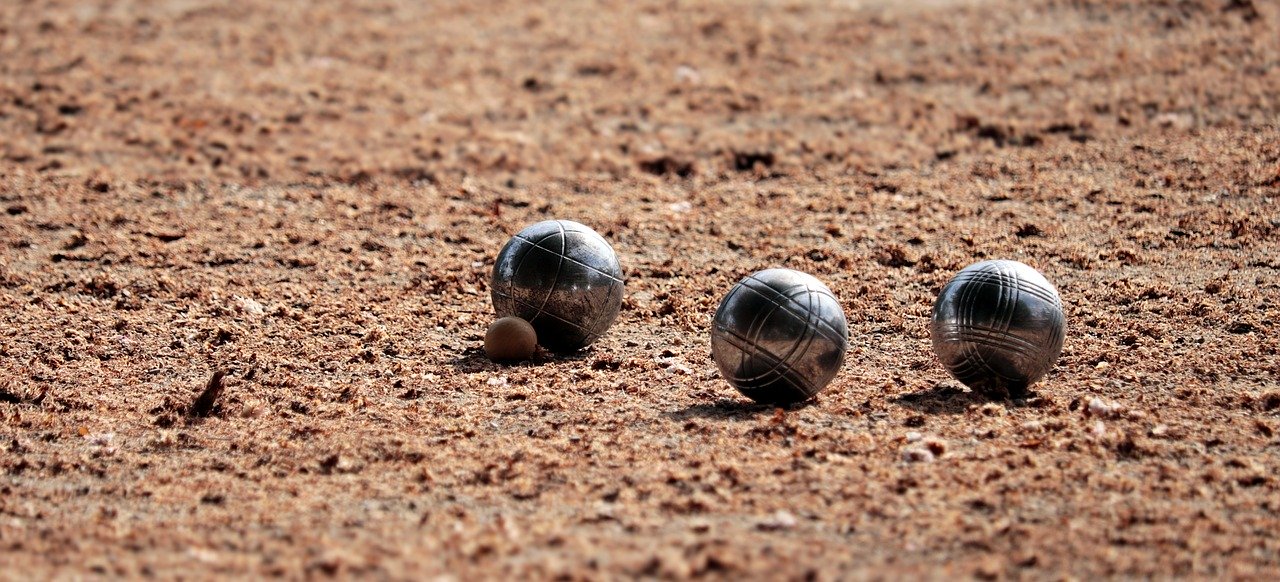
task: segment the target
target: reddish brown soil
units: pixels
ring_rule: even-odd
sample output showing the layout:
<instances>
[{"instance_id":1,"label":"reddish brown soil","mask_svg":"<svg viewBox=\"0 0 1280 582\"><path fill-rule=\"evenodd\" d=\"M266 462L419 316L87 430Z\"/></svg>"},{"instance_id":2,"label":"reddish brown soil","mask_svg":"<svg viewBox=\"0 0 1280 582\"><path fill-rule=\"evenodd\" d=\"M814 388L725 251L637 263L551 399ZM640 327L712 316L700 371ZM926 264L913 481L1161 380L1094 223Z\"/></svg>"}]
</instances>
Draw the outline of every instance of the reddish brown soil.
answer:
<instances>
[{"instance_id":1,"label":"reddish brown soil","mask_svg":"<svg viewBox=\"0 0 1280 582\"><path fill-rule=\"evenodd\" d=\"M722 1L482 2L7 1L0 5L0 579L91 574L177 576L370 574L393 577L903 577L1280 576L1280 244L1280 5L1265 0L1055 1ZM480 340L491 318L487 277L498 247L521 226L550 217L580 220L612 240L628 275L625 310L610 334L582 354L504 367L483 359ZM750 405L719 378L709 357L708 322L718 299L744 274L773 265L805 270L826 281L846 306L853 341L842 373L815 404L784 412ZM1057 283L1068 306L1069 336L1060 362L1029 402L987 402L951 382L931 354L926 331L932 296L954 271L994 256L1027 261ZM194 404L217 370L226 382Z\"/></svg>"}]
</instances>

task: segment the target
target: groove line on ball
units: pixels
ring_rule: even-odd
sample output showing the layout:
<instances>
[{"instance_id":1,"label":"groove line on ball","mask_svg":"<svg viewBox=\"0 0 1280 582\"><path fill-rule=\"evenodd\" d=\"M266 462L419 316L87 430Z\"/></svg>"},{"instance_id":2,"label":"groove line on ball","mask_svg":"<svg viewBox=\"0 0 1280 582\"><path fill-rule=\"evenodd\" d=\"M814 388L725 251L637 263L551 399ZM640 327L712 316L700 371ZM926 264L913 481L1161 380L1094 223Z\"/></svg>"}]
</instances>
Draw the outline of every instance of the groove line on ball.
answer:
<instances>
[{"instance_id":1,"label":"groove line on ball","mask_svg":"<svg viewBox=\"0 0 1280 582\"><path fill-rule=\"evenodd\" d=\"M777 374L775 379L755 387L753 389L762 389L778 381L785 379L793 384L800 383L806 394L816 393L816 389L811 382L799 375L794 374L794 369L778 356L754 343L748 338L733 330L723 326L716 326L717 330L727 335L726 340L746 358L759 358L772 367L769 372L753 376L738 376L736 369L732 379L735 383L744 382L751 382L772 374L782 366L786 366L784 373ZM740 368L746 363L744 359L740 364Z\"/></svg>"},{"instance_id":2,"label":"groove line on ball","mask_svg":"<svg viewBox=\"0 0 1280 582\"><path fill-rule=\"evenodd\" d=\"M819 325L814 325L820 321L820 314L814 300L821 301L819 294L806 286L804 291L808 304L808 308L806 312L806 321L805 330L807 334L807 340L803 349L799 350L799 357L802 358L809 355L815 340L820 334L818 333ZM814 395L818 389L808 390L809 386L806 380L806 395ZM790 367L789 372L794 370L794 363ZM826 336L821 336L827 339Z\"/></svg>"},{"instance_id":3,"label":"groove line on ball","mask_svg":"<svg viewBox=\"0 0 1280 582\"><path fill-rule=\"evenodd\" d=\"M781 375L791 375L794 371L793 357L797 354L803 355L817 335L816 330L810 323L809 316L805 316L805 325L800 337L791 343L786 354L773 354L767 351L779 361L772 368L746 380L755 380L775 373L782 369ZM796 313L783 308L775 302L776 309L768 315L772 315L780 309L793 317L797 317ZM794 296L774 290L776 294L785 297L789 300L794 301ZM800 347L800 344L806 337L808 340L803 351ZM811 314L812 302L812 297L810 296L809 308ZM807 290L807 286L801 290L802 294Z\"/></svg>"},{"instance_id":4,"label":"groove line on ball","mask_svg":"<svg viewBox=\"0 0 1280 582\"><path fill-rule=\"evenodd\" d=\"M797 318L804 318L805 316L795 311L788 306L763 293L758 289L753 286L744 284L749 280L761 285L775 294L782 294L766 282L756 278L753 274L744 279L742 287L750 290L754 292L762 298L773 303L779 308L783 309ZM837 329L824 319L819 318L818 320L823 328L835 334L840 341L847 342L847 337ZM801 284L808 292L821 292L821 290L814 290L805 285ZM831 297L838 307L839 303L834 297L829 294L823 294ZM828 339L834 339L824 333L824 337Z\"/></svg>"},{"instance_id":5,"label":"groove line on ball","mask_svg":"<svg viewBox=\"0 0 1280 582\"><path fill-rule=\"evenodd\" d=\"M799 285L789 288L788 293L799 288L799 293L804 293L809 300L808 309L803 316L785 308L778 302L772 300L758 290L745 285L741 287L773 303L775 309L756 318L750 328L752 332L752 337L739 337L742 341L750 343L755 349L751 353L768 353L776 362L770 369L751 377L739 377L738 379L746 381L755 380L776 373L781 368L786 368L782 375L794 375L794 363L792 359L796 354L805 355L812 346L814 340L820 335L827 340L833 339L819 333L819 327L812 324L816 321L820 321L813 308L813 294L807 285ZM797 319L803 318L805 322L801 336L791 343L788 351L785 355L775 354L764 349L759 345L758 336L769 316L773 315L779 309ZM777 295L781 295L798 304L793 296L768 287L770 291ZM737 333L722 326L717 327L739 338ZM740 366L744 363L740 357ZM802 350L800 343L805 344ZM806 381L806 388L810 387Z\"/></svg>"},{"instance_id":6,"label":"groove line on ball","mask_svg":"<svg viewBox=\"0 0 1280 582\"><path fill-rule=\"evenodd\" d=\"M974 353L964 357L961 363L950 369L957 378L963 378L967 377L974 380L990 377L995 377L1008 383L1015 383L1024 382L1023 378L1015 377L1002 373L974 351Z\"/></svg>"},{"instance_id":7,"label":"groove line on ball","mask_svg":"<svg viewBox=\"0 0 1280 582\"><path fill-rule=\"evenodd\" d=\"M535 318L544 313L546 305L555 292L562 273L565 258L564 253L568 243L565 235L563 226L557 220L556 225L559 231L561 246L560 251L555 253L558 257L558 261L553 280L544 297L541 304L537 309L537 314ZM553 235L549 235L540 240L545 240ZM536 242L533 246L540 248Z\"/></svg>"},{"instance_id":8,"label":"groove line on ball","mask_svg":"<svg viewBox=\"0 0 1280 582\"><path fill-rule=\"evenodd\" d=\"M1008 284L1003 272L985 270L968 273L960 273L953 279L953 283L972 283L989 285L994 284ZM1019 284L1025 287L1027 292L1039 298L1051 303L1058 301L1054 291L1044 287L1033 281L1019 278Z\"/></svg>"},{"instance_id":9,"label":"groove line on ball","mask_svg":"<svg viewBox=\"0 0 1280 582\"><path fill-rule=\"evenodd\" d=\"M506 295L514 301L525 305L534 309L536 312L532 318L525 318L530 322L541 314L542 308L533 306L516 298L515 291L515 277L511 277L506 282L508 290ZM540 246L541 242L557 234L558 233L549 233L534 241L523 237L518 234L513 237L513 240L519 240L535 248L551 253L556 253L556 251ZM519 255L519 259L511 272L518 275L521 272L526 260L529 258L532 249L526 249ZM554 290L554 283L549 289ZM546 299L544 298L543 305L545 305ZM549 290L547 298L551 295Z\"/></svg>"},{"instance_id":10,"label":"groove line on ball","mask_svg":"<svg viewBox=\"0 0 1280 582\"><path fill-rule=\"evenodd\" d=\"M572 321L566 319L549 311L544 311L539 314L566 324L571 326L589 335L598 337L600 335ZM507 296L513 301L518 304L527 308L538 309L535 305L513 296ZM531 320L526 320L531 322Z\"/></svg>"},{"instance_id":11,"label":"groove line on ball","mask_svg":"<svg viewBox=\"0 0 1280 582\"><path fill-rule=\"evenodd\" d=\"M999 274L988 271L977 271L957 274L950 284L972 283L983 284L1000 284ZM1054 305L1061 306L1061 299L1055 292L1040 285L1036 282L1019 278L1020 286L1025 291L1034 296Z\"/></svg>"},{"instance_id":12,"label":"groove line on ball","mask_svg":"<svg viewBox=\"0 0 1280 582\"><path fill-rule=\"evenodd\" d=\"M943 339L954 341L966 340L968 335L979 336L991 341L1008 341L1012 344L1016 344L1028 350L1037 350L1041 347L1033 341L1003 331L972 327L963 328L953 324L941 326L939 336Z\"/></svg>"},{"instance_id":13,"label":"groove line on ball","mask_svg":"<svg viewBox=\"0 0 1280 582\"><path fill-rule=\"evenodd\" d=\"M979 290L980 285L965 285L958 301L960 307L959 312L960 324L965 328L971 329L976 327L975 318L974 299ZM987 360L979 351L974 344L967 342L960 342L962 358L964 362L979 366L989 372L996 372Z\"/></svg>"},{"instance_id":14,"label":"groove line on ball","mask_svg":"<svg viewBox=\"0 0 1280 582\"><path fill-rule=\"evenodd\" d=\"M821 334L826 340L842 343L846 343L848 339L826 321L816 314L810 314L803 311L799 311L789 308L793 305L799 305L793 296L786 294L797 287L802 288L807 293L813 293L812 289L805 285L798 285L785 291L780 291L766 284L767 293L749 285L744 285L740 288L748 290L782 310L796 319L802 319L808 322L811 315L816 318L814 321L821 324L820 327L825 328L829 331L835 332L835 338L825 334ZM786 297L786 303L776 301L777 296ZM754 280L763 284L763 282L753 279Z\"/></svg>"},{"instance_id":15,"label":"groove line on ball","mask_svg":"<svg viewBox=\"0 0 1280 582\"><path fill-rule=\"evenodd\" d=\"M599 269L593 266L564 255L563 251L558 252L552 249L543 246L539 243L516 235L515 237L539 249L549 252L558 254L562 260L581 266L609 279L619 283L624 283L623 280ZM538 240L544 240L558 233L552 233ZM567 239L562 238L562 242L567 243ZM568 231L576 233L578 231Z\"/></svg>"},{"instance_id":16,"label":"groove line on ball","mask_svg":"<svg viewBox=\"0 0 1280 582\"><path fill-rule=\"evenodd\" d=\"M1018 303L1019 295L1018 287L1019 283L1017 273L1010 269L1001 268L999 272L1001 277L1000 296L1002 302L1001 307L997 312L1003 320L997 323L1000 332L1007 335L1012 324Z\"/></svg>"},{"instance_id":17,"label":"groove line on ball","mask_svg":"<svg viewBox=\"0 0 1280 582\"><path fill-rule=\"evenodd\" d=\"M959 334L943 336L950 340L969 342L1000 350L1007 350L1029 360L1035 360L1035 354L1038 350L1038 346L1030 346L1008 341L1009 337L996 335L960 332Z\"/></svg>"},{"instance_id":18,"label":"groove line on ball","mask_svg":"<svg viewBox=\"0 0 1280 582\"><path fill-rule=\"evenodd\" d=\"M754 381L774 373L780 368L786 365L786 360L794 350L794 344L791 351L786 355L776 354L764 348L760 343L760 336L764 331L766 325L772 316L781 309L788 314L794 316L790 311L786 310L772 297L748 285L744 285L740 288L757 295L773 304L773 309L766 311L761 311L753 321L749 329L749 338L742 338L749 343L752 348L751 353L753 358L758 354L767 354L774 362L768 370L751 377L738 377L743 381ZM769 293L777 295L778 291L769 286Z\"/></svg>"}]
</instances>

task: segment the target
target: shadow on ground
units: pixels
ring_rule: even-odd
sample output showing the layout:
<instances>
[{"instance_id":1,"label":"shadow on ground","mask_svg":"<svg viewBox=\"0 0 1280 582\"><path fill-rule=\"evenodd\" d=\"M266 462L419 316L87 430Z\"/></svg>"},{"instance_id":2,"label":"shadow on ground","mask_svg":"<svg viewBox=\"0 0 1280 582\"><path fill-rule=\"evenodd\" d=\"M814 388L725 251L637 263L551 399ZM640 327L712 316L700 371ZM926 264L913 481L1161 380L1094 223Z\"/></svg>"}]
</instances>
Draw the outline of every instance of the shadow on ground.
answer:
<instances>
[{"instance_id":1,"label":"shadow on ground","mask_svg":"<svg viewBox=\"0 0 1280 582\"><path fill-rule=\"evenodd\" d=\"M987 397L980 393L968 390L950 382L940 382L932 388L899 396L891 400L896 404L913 409L926 414L962 414L968 411L971 406L979 406L989 403L1003 404L1010 408L1040 408L1050 403L1033 391L1028 390L1018 398L1010 399L1002 399Z\"/></svg>"},{"instance_id":2,"label":"shadow on ground","mask_svg":"<svg viewBox=\"0 0 1280 582\"><path fill-rule=\"evenodd\" d=\"M910 408L926 414L964 414L971 406L984 404L991 401L977 393L969 391L947 382L941 382L929 389L901 395L891 400L896 404Z\"/></svg>"},{"instance_id":3,"label":"shadow on ground","mask_svg":"<svg viewBox=\"0 0 1280 582\"><path fill-rule=\"evenodd\" d=\"M764 415L774 414L778 407L788 411L800 410L812 405L817 401L812 400L784 407L756 403L749 401L725 398L708 403L700 403L689 405L679 410L663 413L668 418L675 421L683 421L695 418L700 418L708 420L722 420L741 421L754 419Z\"/></svg>"},{"instance_id":4,"label":"shadow on ground","mask_svg":"<svg viewBox=\"0 0 1280 582\"><path fill-rule=\"evenodd\" d=\"M578 361L587 359L590 355L578 353L569 355L562 355L552 354L540 348L527 360L508 362L496 362L488 358L481 347L468 347L455 357L450 360L449 364L456 370L463 373L470 373L539 366L559 361Z\"/></svg>"}]
</instances>

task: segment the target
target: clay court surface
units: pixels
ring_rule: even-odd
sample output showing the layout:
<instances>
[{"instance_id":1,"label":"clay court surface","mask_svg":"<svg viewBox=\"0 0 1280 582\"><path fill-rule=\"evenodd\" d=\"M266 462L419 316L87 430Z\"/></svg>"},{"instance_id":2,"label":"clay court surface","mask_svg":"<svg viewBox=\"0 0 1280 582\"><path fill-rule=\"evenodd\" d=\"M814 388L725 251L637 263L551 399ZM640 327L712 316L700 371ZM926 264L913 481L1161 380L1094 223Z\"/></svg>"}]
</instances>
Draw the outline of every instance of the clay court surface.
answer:
<instances>
[{"instance_id":1,"label":"clay court surface","mask_svg":"<svg viewBox=\"0 0 1280 582\"><path fill-rule=\"evenodd\" d=\"M0 579L366 575L390 578L885 578L1234 577L1275 580L1280 570L1280 5L1265 0L946 2L829 1L285 2L4 0L0 14ZM613 244L627 277L622 315L604 338L582 353L505 366L488 362L479 348L491 315L489 273L500 245L522 227L552 217L589 224ZM709 320L722 295L745 274L776 265L810 272L829 285L848 315L851 345L842 371L813 404L782 411L750 404L720 378L709 355ZM1014 258L1039 268L1063 293L1069 328L1062 358L1028 401L990 402L950 380L929 349L929 307L944 282L963 266L988 258ZM221 392L196 402L216 372L226 373Z\"/></svg>"}]
</instances>

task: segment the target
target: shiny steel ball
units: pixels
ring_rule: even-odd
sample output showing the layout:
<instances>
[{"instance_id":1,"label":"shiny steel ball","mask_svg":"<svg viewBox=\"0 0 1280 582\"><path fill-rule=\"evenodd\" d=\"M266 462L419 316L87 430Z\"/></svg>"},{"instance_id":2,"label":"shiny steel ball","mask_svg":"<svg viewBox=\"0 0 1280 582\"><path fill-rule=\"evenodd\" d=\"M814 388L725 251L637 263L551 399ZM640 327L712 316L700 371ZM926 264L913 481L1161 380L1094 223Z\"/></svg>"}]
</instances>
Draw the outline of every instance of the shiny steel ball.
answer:
<instances>
[{"instance_id":1,"label":"shiny steel ball","mask_svg":"<svg viewBox=\"0 0 1280 582\"><path fill-rule=\"evenodd\" d=\"M843 363L848 343L847 322L841 306L828 287L811 275L788 269L768 269L748 276L734 286L723 300L715 314L711 334L712 355L722 375L744 395L760 403L787 404L810 399L830 383Z\"/></svg>"},{"instance_id":2,"label":"shiny steel ball","mask_svg":"<svg viewBox=\"0 0 1280 582\"><path fill-rule=\"evenodd\" d=\"M1037 270L1020 262L1005 260L994 260L977 263L961 270L942 289L933 307L930 333L934 350L941 363L953 377L978 392L994 398L1019 398L1028 395L1027 388L1046 374L1056 362L1063 346L1066 326L1062 301L1055 287Z\"/></svg>"},{"instance_id":3,"label":"shiny steel ball","mask_svg":"<svg viewBox=\"0 0 1280 582\"><path fill-rule=\"evenodd\" d=\"M497 257L491 279L491 297L497 316L517 316L530 323L536 331L539 344L554 352L572 352L588 345L598 339L612 324L619 313L624 291L623 274L617 257L610 245L591 228L570 220L550 220L537 223L522 230L508 241Z\"/></svg>"}]
</instances>

